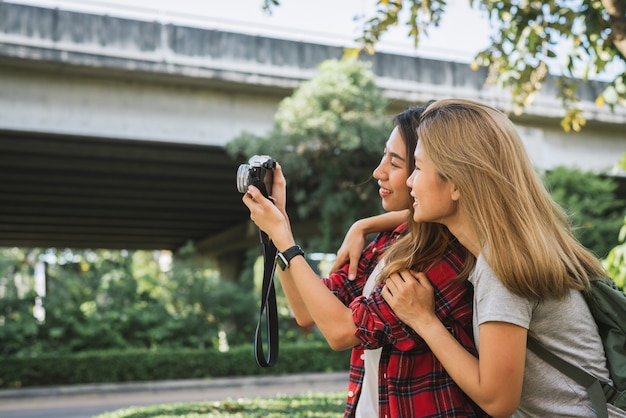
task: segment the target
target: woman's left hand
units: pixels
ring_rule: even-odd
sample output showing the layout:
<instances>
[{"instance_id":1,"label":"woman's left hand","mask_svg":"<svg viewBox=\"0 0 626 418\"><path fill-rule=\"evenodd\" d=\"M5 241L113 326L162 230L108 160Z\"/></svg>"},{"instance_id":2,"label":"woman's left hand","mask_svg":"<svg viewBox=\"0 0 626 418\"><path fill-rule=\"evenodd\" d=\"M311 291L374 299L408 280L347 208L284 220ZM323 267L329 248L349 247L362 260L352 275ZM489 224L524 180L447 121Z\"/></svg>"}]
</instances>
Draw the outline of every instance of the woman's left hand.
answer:
<instances>
[{"instance_id":1,"label":"woman's left hand","mask_svg":"<svg viewBox=\"0 0 626 418\"><path fill-rule=\"evenodd\" d=\"M424 273L405 270L391 275L387 280L384 288L382 292L382 296L392 309L399 319L412 328L420 335L420 328L434 320L438 320L434 313L434 290L428 278Z\"/></svg>"}]
</instances>

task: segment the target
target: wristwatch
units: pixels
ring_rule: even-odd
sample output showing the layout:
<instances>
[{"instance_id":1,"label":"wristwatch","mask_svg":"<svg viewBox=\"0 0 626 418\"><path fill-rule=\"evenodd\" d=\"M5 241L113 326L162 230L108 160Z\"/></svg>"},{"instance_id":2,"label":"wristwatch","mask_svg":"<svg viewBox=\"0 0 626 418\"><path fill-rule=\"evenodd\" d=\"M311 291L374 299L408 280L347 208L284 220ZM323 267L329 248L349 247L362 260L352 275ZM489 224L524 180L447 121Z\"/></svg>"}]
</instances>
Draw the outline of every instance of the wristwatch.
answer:
<instances>
[{"instance_id":1,"label":"wristwatch","mask_svg":"<svg viewBox=\"0 0 626 418\"><path fill-rule=\"evenodd\" d=\"M282 252L278 252L276 256L276 263L280 266L281 270L285 271L289 266L290 261L295 257L299 255L304 256L304 252L299 245L295 245Z\"/></svg>"}]
</instances>

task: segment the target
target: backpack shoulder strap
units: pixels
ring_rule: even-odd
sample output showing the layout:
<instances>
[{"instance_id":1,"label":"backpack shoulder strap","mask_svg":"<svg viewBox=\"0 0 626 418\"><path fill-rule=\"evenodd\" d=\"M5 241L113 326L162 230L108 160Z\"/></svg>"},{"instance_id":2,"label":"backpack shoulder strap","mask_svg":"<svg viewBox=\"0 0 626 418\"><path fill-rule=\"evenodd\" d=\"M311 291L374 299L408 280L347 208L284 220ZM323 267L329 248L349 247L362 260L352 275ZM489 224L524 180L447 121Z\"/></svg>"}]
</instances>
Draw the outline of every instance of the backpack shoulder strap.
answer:
<instances>
[{"instance_id":1,"label":"backpack shoulder strap","mask_svg":"<svg viewBox=\"0 0 626 418\"><path fill-rule=\"evenodd\" d=\"M606 405L607 401L601 384L599 380L585 371L561 358L547 349L535 338L528 333L527 342L527 347L539 357L581 385L586 389L598 418L608 418L608 411Z\"/></svg>"}]
</instances>

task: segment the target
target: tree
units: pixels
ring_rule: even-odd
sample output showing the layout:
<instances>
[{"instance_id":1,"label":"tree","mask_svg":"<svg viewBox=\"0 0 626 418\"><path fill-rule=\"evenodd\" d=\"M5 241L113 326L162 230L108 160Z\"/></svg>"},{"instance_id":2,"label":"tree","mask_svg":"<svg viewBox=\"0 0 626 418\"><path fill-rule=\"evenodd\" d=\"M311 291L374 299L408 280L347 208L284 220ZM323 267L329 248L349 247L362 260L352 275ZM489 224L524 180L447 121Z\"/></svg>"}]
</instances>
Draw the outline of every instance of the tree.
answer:
<instances>
[{"instance_id":1,"label":"tree","mask_svg":"<svg viewBox=\"0 0 626 418\"><path fill-rule=\"evenodd\" d=\"M372 171L378 162L386 140L391 130L384 112L388 104L375 84L370 64L355 60L329 60L321 63L315 76L302 84L292 95L281 102L275 117L273 129L264 137L245 133L226 144L227 151L237 158L246 158L255 154L268 154L280 162L287 179L290 202L294 204L299 220L320 220L321 242L308 242L318 251L335 251L345 230L358 218L371 215L381 208L376 196L376 183L371 180Z\"/></svg>"},{"instance_id":2,"label":"tree","mask_svg":"<svg viewBox=\"0 0 626 418\"><path fill-rule=\"evenodd\" d=\"M626 215L623 219L624 223L619 233L618 238L619 244L614 247L603 261L604 266L610 276L620 287L624 289L626 285ZM619 169L626 170L626 155L625 153L621 160L616 164L616 170Z\"/></svg>"},{"instance_id":3,"label":"tree","mask_svg":"<svg viewBox=\"0 0 626 418\"><path fill-rule=\"evenodd\" d=\"M582 79L586 82L591 74L603 74L609 63L616 62L626 63L626 0L611 0L547 1L531 0L519 1L469 0L472 6L483 11L488 18L493 30L491 45L476 55L472 64L473 69L482 66L489 68L488 82L510 89L518 113L531 103L548 76L548 64L557 57L557 46L569 43L571 47L564 58L566 63L556 84L566 112L561 124L565 130L580 130L585 123L579 104L577 90L579 81L574 78L575 68L582 68ZM419 0L377 0L377 10L374 16L364 21L362 34L357 40L361 47L347 52L353 55L362 50L372 53L381 36L393 26L398 26L403 18L408 29L407 37L412 38L416 47L420 38L429 27L437 27L448 6L446 0L423 1ZM618 75L595 100L598 106L608 105L612 110L616 105L626 103L626 72ZM263 0L263 8L270 13L272 8L280 5L280 0ZM401 13L406 5L408 13Z\"/></svg>"},{"instance_id":4,"label":"tree","mask_svg":"<svg viewBox=\"0 0 626 418\"><path fill-rule=\"evenodd\" d=\"M0 248L0 356L11 355L31 346L37 341L38 327L38 322L33 315L33 309L37 295L33 289L32 276L29 260L33 257L33 251L15 248Z\"/></svg>"},{"instance_id":5,"label":"tree","mask_svg":"<svg viewBox=\"0 0 626 418\"><path fill-rule=\"evenodd\" d=\"M618 242L618 238L614 231L619 231L623 219L625 202L616 197L616 190L618 185L614 178L605 176L591 171L583 171L579 169L560 166L543 173L542 180L550 192L554 200L567 211L573 226L573 232L580 242L595 253L599 257L605 257Z\"/></svg>"}]
</instances>

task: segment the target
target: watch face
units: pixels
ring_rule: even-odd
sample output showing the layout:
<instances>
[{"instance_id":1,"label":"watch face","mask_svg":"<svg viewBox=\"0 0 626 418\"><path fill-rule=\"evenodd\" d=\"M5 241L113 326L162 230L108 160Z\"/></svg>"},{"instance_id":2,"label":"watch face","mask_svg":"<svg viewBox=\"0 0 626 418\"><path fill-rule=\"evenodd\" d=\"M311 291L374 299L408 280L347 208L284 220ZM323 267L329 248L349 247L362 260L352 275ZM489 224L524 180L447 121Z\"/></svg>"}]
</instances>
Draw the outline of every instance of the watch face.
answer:
<instances>
[{"instance_id":1,"label":"watch face","mask_svg":"<svg viewBox=\"0 0 626 418\"><path fill-rule=\"evenodd\" d=\"M276 256L276 262L281 269L282 270L284 271L286 269L287 265L287 263L283 255L284 254L278 253Z\"/></svg>"},{"instance_id":2,"label":"watch face","mask_svg":"<svg viewBox=\"0 0 626 418\"><path fill-rule=\"evenodd\" d=\"M304 256L303 250L299 246L295 245L282 252L278 252L276 256L276 262L284 272L289 266L290 260L294 258L295 256L300 255Z\"/></svg>"}]
</instances>

